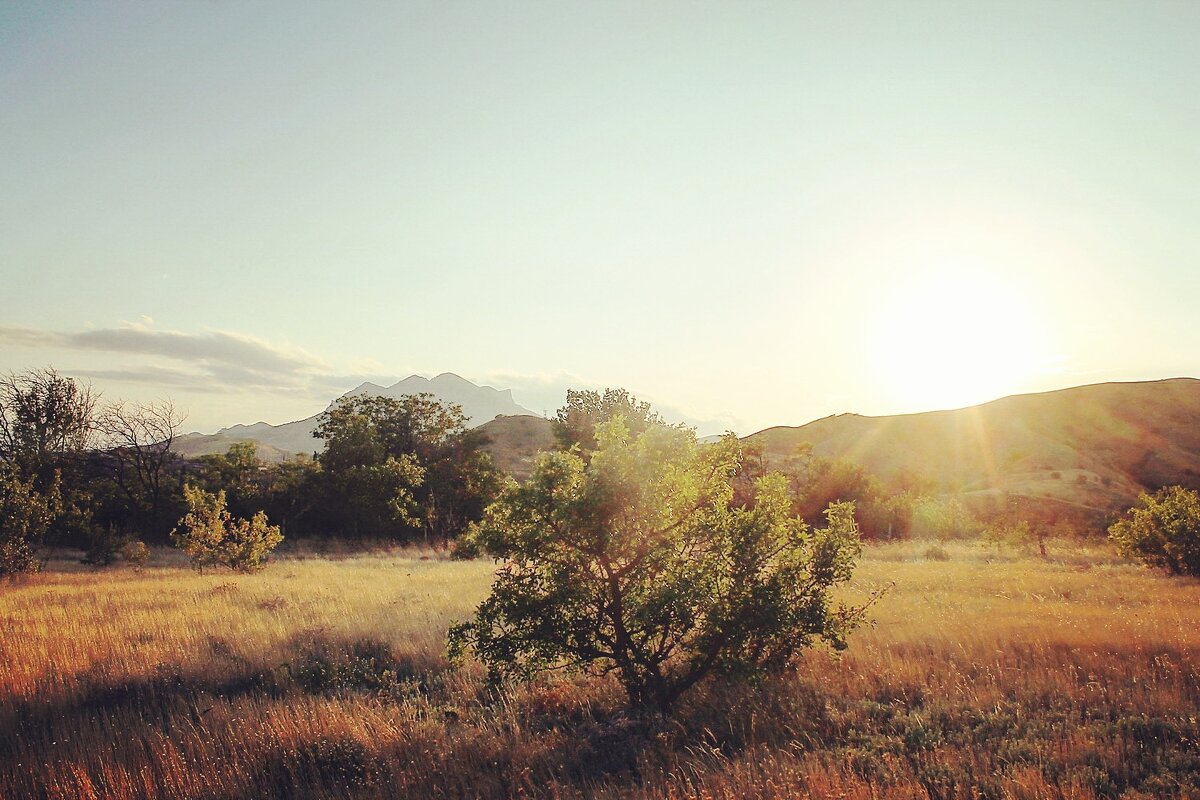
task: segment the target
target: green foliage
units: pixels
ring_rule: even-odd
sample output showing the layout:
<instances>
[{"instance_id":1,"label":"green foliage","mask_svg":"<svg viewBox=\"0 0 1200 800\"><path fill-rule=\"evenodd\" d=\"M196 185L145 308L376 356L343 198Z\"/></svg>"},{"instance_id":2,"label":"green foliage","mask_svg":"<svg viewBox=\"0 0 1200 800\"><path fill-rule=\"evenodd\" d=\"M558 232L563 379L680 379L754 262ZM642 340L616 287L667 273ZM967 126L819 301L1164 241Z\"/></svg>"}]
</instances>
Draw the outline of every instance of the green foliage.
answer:
<instances>
[{"instance_id":1,"label":"green foliage","mask_svg":"<svg viewBox=\"0 0 1200 800\"><path fill-rule=\"evenodd\" d=\"M227 511L224 491L212 493L189 485L184 487L184 494L189 510L180 522L180 527L171 533L173 543L188 555L197 569L202 572L204 567L222 565L240 573L261 570L267 555L284 539L278 527L269 525L264 512L258 512L249 520L234 517Z\"/></svg>"},{"instance_id":2,"label":"green foliage","mask_svg":"<svg viewBox=\"0 0 1200 800\"><path fill-rule=\"evenodd\" d=\"M747 677L787 665L797 652L819 638L840 649L862 611L833 604L830 589L849 580L860 546L851 503L829 507L827 528L813 529L792 514L787 479L775 474L759 479L752 504L731 507L733 477L741 461L741 444L731 435L714 445L700 446L689 430L658 425L633 434L620 415L596 427L597 449L588 463L573 451L542 454L526 484L510 484L469 537L482 551L505 561L474 620L454 626L450 635L451 654L459 658L470 649L488 666L492 679L529 677L540 671L560 668L618 675L635 709L667 712L683 692L710 674Z\"/></svg>"},{"instance_id":3,"label":"green foliage","mask_svg":"<svg viewBox=\"0 0 1200 800\"><path fill-rule=\"evenodd\" d=\"M44 493L35 488L34 476L23 480L7 470L0 470L0 577L10 577L24 573L36 572L39 567L35 550L51 524L61 511L62 506L57 476Z\"/></svg>"},{"instance_id":4,"label":"green foliage","mask_svg":"<svg viewBox=\"0 0 1200 800\"><path fill-rule=\"evenodd\" d=\"M36 477L38 489L45 489L56 471L62 472L68 460L88 449L94 434L96 397L88 387L50 368L0 376L0 463L23 478Z\"/></svg>"},{"instance_id":5,"label":"green foliage","mask_svg":"<svg viewBox=\"0 0 1200 800\"><path fill-rule=\"evenodd\" d=\"M0 375L0 468L22 481L32 480L33 490L46 497L54 495L59 506L48 527L38 537L42 542L80 541L91 528L92 498L85 467L89 451L95 440L97 395L86 385L47 368Z\"/></svg>"},{"instance_id":6,"label":"green foliage","mask_svg":"<svg viewBox=\"0 0 1200 800\"><path fill-rule=\"evenodd\" d=\"M112 526L94 528L88 539L88 545L81 563L97 566L106 566L116 561L120 556L123 547L130 540L128 535L118 531Z\"/></svg>"},{"instance_id":7,"label":"green foliage","mask_svg":"<svg viewBox=\"0 0 1200 800\"><path fill-rule=\"evenodd\" d=\"M981 529L979 522L959 499L952 497L923 497L912 499L910 531L913 538L929 538L941 540L970 537L978 533Z\"/></svg>"},{"instance_id":8,"label":"green foliage","mask_svg":"<svg viewBox=\"0 0 1200 800\"><path fill-rule=\"evenodd\" d=\"M638 434L653 426L665 424L662 418L653 411L649 403L639 400L624 389L606 388L602 393L592 390L567 390L567 403L558 410L553 426L555 437L564 451L577 445L585 455L597 447L596 427L616 417L621 415L631 433Z\"/></svg>"},{"instance_id":9,"label":"green foliage","mask_svg":"<svg viewBox=\"0 0 1200 800\"><path fill-rule=\"evenodd\" d=\"M1109 538L1116 544L1123 555L1151 566L1164 568L1174 574L1200 576L1200 493L1178 486L1169 486L1151 495L1142 493L1137 504L1108 529Z\"/></svg>"},{"instance_id":10,"label":"green foliage","mask_svg":"<svg viewBox=\"0 0 1200 800\"><path fill-rule=\"evenodd\" d=\"M254 513L248 509L253 506L260 506L263 490L259 478L266 470L266 465L257 457L257 446L254 441L232 443L225 453L206 454L196 460L202 467L193 479L210 491L225 490L229 504L238 513Z\"/></svg>"},{"instance_id":11,"label":"green foliage","mask_svg":"<svg viewBox=\"0 0 1200 800\"><path fill-rule=\"evenodd\" d=\"M446 540L458 535L471 522L480 518L484 508L499 490L499 476L483 448L486 440L480 432L466 429L466 419L458 405L445 405L432 395L420 394L395 398L365 395L344 398L324 414L314 435L326 439L326 447L319 457L321 486L325 499L327 523L333 529L358 536L366 535L408 538L420 531L427 539Z\"/></svg>"},{"instance_id":12,"label":"green foliage","mask_svg":"<svg viewBox=\"0 0 1200 800\"><path fill-rule=\"evenodd\" d=\"M111 526L101 528L95 526L88 541L88 546L80 563L101 567L110 565L120 561L140 571L148 560L150 554L148 548L142 541L134 539L129 533L123 532Z\"/></svg>"}]
</instances>

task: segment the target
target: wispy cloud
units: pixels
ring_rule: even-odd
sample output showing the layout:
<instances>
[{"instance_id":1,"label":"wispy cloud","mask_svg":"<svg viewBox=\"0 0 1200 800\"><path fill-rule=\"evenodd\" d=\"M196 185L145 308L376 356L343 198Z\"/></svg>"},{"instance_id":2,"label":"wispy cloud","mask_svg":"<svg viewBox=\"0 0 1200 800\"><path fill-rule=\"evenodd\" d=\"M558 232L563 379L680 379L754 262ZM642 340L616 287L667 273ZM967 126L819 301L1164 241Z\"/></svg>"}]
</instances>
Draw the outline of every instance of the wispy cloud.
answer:
<instances>
[{"instance_id":1,"label":"wispy cloud","mask_svg":"<svg viewBox=\"0 0 1200 800\"><path fill-rule=\"evenodd\" d=\"M147 362L116 369L72 370L80 376L108 380L160 384L200 391L239 389L265 389L310 392L325 388L331 369L323 359L300 348L281 345L243 334L217 330L192 333L154 328L151 320L144 318L142 322L124 324L119 327L70 332L0 325L0 345L15 347L87 352L100 352L172 361L178 366L166 367Z\"/></svg>"}]
</instances>

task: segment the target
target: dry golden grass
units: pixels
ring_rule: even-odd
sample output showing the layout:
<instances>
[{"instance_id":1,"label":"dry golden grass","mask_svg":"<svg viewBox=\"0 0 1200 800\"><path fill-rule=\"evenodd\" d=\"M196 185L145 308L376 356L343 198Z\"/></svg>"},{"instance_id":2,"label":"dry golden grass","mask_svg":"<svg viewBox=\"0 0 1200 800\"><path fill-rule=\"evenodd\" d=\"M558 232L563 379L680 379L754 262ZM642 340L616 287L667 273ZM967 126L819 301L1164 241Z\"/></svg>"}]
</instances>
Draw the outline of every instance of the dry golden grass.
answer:
<instances>
[{"instance_id":1,"label":"dry golden grass","mask_svg":"<svg viewBox=\"0 0 1200 800\"><path fill-rule=\"evenodd\" d=\"M146 571L89 572L65 564L0 592L0 798L482 797L725 798L1056 798L1200 796L1200 687L1195 658L1200 649L1200 582L1162 577L1115 560L1104 550L1052 545L1049 561L964 543L944 544L945 562L926 558L929 544L911 543L869 548L859 570L858 591L895 582L843 656L813 650L795 673L755 686L702 688L667 725L625 717L613 683L583 679L543 682L495 696L484 689L478 669L450 670L443 657L445 630L486 593L492 565L399 554L278 561L258 576L196 575L164 554Z\"/></svg>"}]
</instances>

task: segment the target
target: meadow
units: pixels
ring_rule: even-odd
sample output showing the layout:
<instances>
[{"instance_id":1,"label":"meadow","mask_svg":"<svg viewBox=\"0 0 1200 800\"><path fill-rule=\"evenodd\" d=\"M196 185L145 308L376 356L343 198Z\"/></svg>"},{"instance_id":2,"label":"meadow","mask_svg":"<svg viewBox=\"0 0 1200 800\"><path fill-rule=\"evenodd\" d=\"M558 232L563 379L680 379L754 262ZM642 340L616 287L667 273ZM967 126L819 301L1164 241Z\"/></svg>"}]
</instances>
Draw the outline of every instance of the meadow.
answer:
<instances>
[{"instance_id":1,"label":"meadow","mask_svg":"<svg viewBox=\"0 0 1200 800\"><path fill-rule=\"evenodd\" d=\"M261 574L195 573L174 553L157 552L146 570L90 570L65 559L0 592L0 798L825 798L997 798L1200 797L1200 580L1171 578L1122 562L1103 546L1050 542L1049 557L970 542L869 545L850 591L854 599L891 585L842 655L814 648L794 671L753 685L706 684L687 696L675 717L665 722L629 717L619 687L607 680L560 675L492 692L478 666L451 667L444 656L446 630L486 594L493 565L486 561L452 561L435 552L398 551L352 556L279 556Z\"/></svg>"}]
</instances>

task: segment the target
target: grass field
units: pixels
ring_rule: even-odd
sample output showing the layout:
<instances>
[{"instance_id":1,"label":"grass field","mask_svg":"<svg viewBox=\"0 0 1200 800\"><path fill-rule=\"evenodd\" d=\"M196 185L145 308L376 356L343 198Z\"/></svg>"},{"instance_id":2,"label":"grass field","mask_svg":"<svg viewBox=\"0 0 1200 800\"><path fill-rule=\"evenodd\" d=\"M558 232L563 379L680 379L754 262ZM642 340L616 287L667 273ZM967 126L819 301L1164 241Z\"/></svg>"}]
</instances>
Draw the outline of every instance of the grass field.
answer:
<instances>
[{"instance_id":1,"label":"grass field","mask_svg":"<svg viewBox=\"0 0 1200 800\"><path fill-rule=\"evenodd\" d=\"M443 655L445 630L486 594L492 564L399 553L332 559L281 558L260 575L196 574L163 553L141 574L124 569L94 572L64 562L0 593L0 798L417 798L592 797L615 798L985 798L1200 797L1200 581L1164 577L1119 561L1104 549L1051 544L1049 561L961 542L933 552L925 542L869 547L858 571L855 592L895 583L843 656L812 650L795 672L755 686L705 686L686 699L675 720L659 725L626 717L616 684L590 679L549 680L498 695L487 692L478 668L450 669Z\"/></svg>"}]
</instances>

